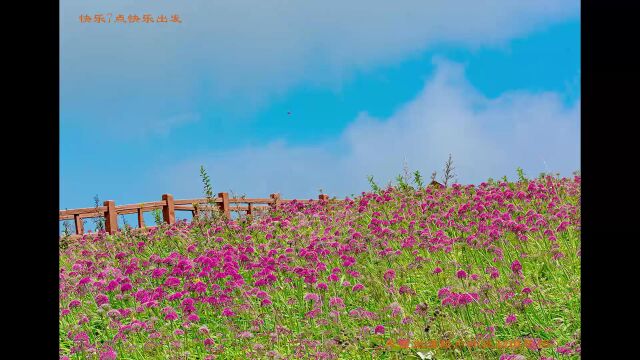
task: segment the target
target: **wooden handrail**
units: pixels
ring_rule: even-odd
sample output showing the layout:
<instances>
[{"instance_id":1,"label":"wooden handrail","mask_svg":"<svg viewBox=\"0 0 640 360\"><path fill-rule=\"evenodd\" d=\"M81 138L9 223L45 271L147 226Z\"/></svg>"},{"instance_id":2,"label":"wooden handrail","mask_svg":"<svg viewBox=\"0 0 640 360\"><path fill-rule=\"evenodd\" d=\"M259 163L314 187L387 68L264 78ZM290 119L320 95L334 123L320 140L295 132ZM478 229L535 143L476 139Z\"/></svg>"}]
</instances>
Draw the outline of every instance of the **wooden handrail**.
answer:
<instances>
[{"instance_id":1,"label":"wooden handrail","mask_svg":"<svg viewBox=\"0 0 640 360\"><path fill-rule=\"evenodd\" d=\"M143 212L162 209L163 221L168 224L175 224L175 211L190 211L195 216L199 211L210 209L215 205L227 219L231 219L231 212L244 212L248 215L253 215L255 211L263 211L275 208L278 204L289 203L294 201L305 204L309 204L320 201L331 202L344 200L330 200L327 194L320 194L316 200L281 199L279 193L270 194L270 198L230 198L227 192L218 193L218 197L210 199L204 198L174 200L172 194L162 194L162 201L156 201L116 206L115 201L107 199L102 206L90 208L67 209L59 211L59 220L74 220L75 234L80 235L84 234L83 218L103 217L105 221L105 230L110 234L118 233L117 215L137 214L138 226L135 230L146 229ZM261 203L266 206L254 206ZM247 204L242 206L236 204Z\"/></svg>"}]
</instances>

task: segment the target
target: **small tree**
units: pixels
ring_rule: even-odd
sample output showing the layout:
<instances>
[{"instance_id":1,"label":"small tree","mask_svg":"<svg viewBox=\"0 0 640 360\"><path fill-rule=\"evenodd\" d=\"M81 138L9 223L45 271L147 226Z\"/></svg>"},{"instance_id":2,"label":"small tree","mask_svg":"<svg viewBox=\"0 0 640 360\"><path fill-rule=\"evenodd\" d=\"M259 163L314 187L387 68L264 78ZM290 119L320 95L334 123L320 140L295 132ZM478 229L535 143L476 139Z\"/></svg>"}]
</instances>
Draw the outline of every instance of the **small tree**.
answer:
<instances>
[{"instance_id":1,"label":"small tree","mask_svg":"<svg viewBox=\"0 0 640 360\"><path fill-rule=\"evenodd\" d=\"M444 173L442 178L444 187L448 186L450 180L452 179L456 176L455 171L454 173L455 168L453 165L452 156L450 153L448 159L445 165L443 171Z\"/></svg>"},{"instance_id":2,"label":"small tree","mask_svg":"<svg viewBox=\"0 0 640 360\"><path fill-rule=\"evenodd\" d=\"M419 171L417 170L413 173L414 177L414 179L413 177L414 182L418 188L423 188L424 186L423 179Z\"/></svg>"}]
</instances>

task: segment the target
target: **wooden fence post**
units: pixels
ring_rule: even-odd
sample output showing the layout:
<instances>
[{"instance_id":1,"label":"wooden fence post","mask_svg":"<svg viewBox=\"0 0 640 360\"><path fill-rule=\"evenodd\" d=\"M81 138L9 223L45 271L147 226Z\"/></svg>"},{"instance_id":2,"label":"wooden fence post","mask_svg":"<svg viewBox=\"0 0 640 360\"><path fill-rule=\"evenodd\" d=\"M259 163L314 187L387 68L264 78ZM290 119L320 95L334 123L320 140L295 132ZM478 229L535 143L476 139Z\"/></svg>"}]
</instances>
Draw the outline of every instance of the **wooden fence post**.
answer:
<instances>
[{"instance_id":1,"label":"wooden fence post","mask_svg":"<svg viewBox=\"0 0 640 360\"><path fill-rule=\"evenodd\" d=\"M329 196L326 194L320 194L318 197L319 200L323 200L327 201L329 200Z\"/></svg>"},{"instance_id":2,"label":"wooden fence post","mask_svg":"<svg viewBox=\"0 0 640 360\"><path fill-rule=\"evenodd\" d=\"M229 197L228 193L224 192L220 192L222 193L218 193L218 197L221 197L221 202L217 205L219 206L221 211L227 219L231 219L230 212Z\"/></svg>"},{"instance_id":3,"label":"wooden fence post","mask_svg":"<svg viewBox=\"0 0 640 360\"><path fill-rule=\"evenodd\" d=\"M141 207L137 209L138 223L138 228L144 228L145 226L144 220L142 207Z\"/></svg>"},{"instance_id":4,"label":"wooden fence post","mask_svg":"<svg viewBox=\"0 0 640 360\"><path fill-rule=\"evenodd\" d=\"M76 234L81 235L84 233L83 225L83 221L79 214L75 214L74 216L74 220L75 224Z\"/></svg>"},{"instance_id":5,"label":"wooden fence post","mask_svg":"<svg viewBox=\"0 0 640 360\"><path fill-rule=\"evenodd\" d=\"M104 203L107 208L104 215L105 219L105 229L109 234L113 234L118 231L117 216L117 212L115 208L115 201L111 200L104 201Z\"/></svg>"},{"instance_id":6,"label":"wooden fence post","mask_svg":"<svg viewBox=\"0 0 640 360\"><path fill-rule=\"evenodd\" d=\"M280 198L280 194L278 193L272 193L271 195L270 193L270 198L274 200L273 201L270 205L273 209L274 208L278 205Z\"/></svg>"},{"instance_id":7,"label":"wooden fence post","mask_svg":"<svg viewBox=\"0 0 640 360\"><path fill-rule=\"evenodd\" d=\"M248 206L247 215L252 215L252 203L248 203Z\"/></svg>"},{"instance_id":8,"label":"wooden fence post","mask_svg":"<svg viewBox=\"0 0 640 360\"><path fill-rule=\"evenodd\" d=\"M174 199L172 195L170 194L163 194L162 196L162 200L165 201L165 205L163 205L163 216L164 222L172 226L175 222L175 210Z\"/></svg>"}]
</instances>

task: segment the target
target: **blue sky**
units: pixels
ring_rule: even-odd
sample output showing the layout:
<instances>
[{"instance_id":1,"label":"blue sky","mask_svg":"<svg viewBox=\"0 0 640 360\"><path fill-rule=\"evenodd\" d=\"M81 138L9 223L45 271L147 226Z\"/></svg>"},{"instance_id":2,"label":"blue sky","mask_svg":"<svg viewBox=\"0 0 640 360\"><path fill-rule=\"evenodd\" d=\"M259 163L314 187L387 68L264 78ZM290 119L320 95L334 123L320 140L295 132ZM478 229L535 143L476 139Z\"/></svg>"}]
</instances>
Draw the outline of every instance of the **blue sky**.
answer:
<instances>
[{"instance_id":1,"label":"blue sky","mask_svg":"<svg viewBox=\"0 0 640 360\"><path fill-rule=\"evenodd\" d=\"M287 1L110 1L107 9L102 1L61 1L60 90L60 208L91 207L94 194L121 204L157 200L165 191L179 198L201 196L198 168L202 163L209 171L215 190L260 197L277 191L287 197L316 198L319 189L340 197L367 190L367 174L383 185L401 171L404 163L427 176L440 169L451 152L460 183L476 183L505 175L514 178L517 165L534 177L541 171L557 171L566 176L580 167L580 22L578 1L503 1L483 2L365 1L306 3ZM181 15L183 24L81 24L78 15L106 13Z\"/></svg>"}]
</instances>

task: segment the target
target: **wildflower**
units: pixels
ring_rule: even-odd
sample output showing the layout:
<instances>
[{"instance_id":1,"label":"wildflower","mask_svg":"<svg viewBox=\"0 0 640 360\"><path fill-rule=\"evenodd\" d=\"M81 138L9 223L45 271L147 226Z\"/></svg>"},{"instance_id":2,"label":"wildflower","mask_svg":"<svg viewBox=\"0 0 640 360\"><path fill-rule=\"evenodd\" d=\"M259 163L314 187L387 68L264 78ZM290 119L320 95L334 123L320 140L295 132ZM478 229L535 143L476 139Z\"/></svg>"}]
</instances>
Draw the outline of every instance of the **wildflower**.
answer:
<instances>
[{"instance_id":1,"label":"wildflower","mask_svg":"<svg viewBox=\"0 0 640 360\"><path fill-rule=\"evenodd\" d=\"M413 289L406 285L401 285L403 286L400 286L399 290L398 290L400 294L404 295L405 294L414 295L417 293Z\"/></svg>"},{"instance_id":2,"label":"wildflower","mask_svg":"<svg viewBox=\"0 0 640 360\"><path fill-rule=\"evenodd\" d=\"M109 304L109 299L106 295L102 294L98 294L95 298L95 301L98 306L101 306L105 304Z\"/></svg>"},{"instance_id":3,"label":"wildflower","mask_svg":"<svg viewBox=\"0 0 640 360\"><path fill-rule=\"evenodd\" d=\"M178 317L177 313L173 312L170 312L166 314L164 318L165 320L170 321L176 320Z\"/></svg>"},{"instance_id":4,"label":"wildflower","mask_svg":"<svg viewBox=\"0 0 640 360\"><path fill-rule=\"evenodd\" d=\"M442 268L438 267L434 268L434 269L432 273L434 274L438 274L442 272L443 271Z\"/></svg>"},{"instance_id":5,"label":"wildflower","mask_svg":"<svg viewBox=\"0 0 640 360\"><path fill-rule=\"evenodd\" d=\"M308 293L304 295L304 300L309 301L311 301L316 302L320 300L320 296L316 294L312 293Z\"/></svg>"},{"instance_id":6,"label":"wildflower","mask_svg":"<svg viewBox=\"0 0 640 360\"><path fill-rule=\"evenodd\" d=\"M522 268L522 266L518 260L514 260L511 265L511 269L513 273L518 274L521 272Z\"/></svg>"},{"instance_id":7,"label":"wildflower","mask_svg":"<svg viewBox=\"0 0 640 360\"><path fill-rule=\"evenodd\" d=\"M107 347L109 348L105 351L100 353L99 359L102 360L114 360L117 358L117 354L111 347Z\"/></svg>"},{"instance_id":8,"label":"wildflower","mask_svg":"<svg viewBox=\"0 0 640 360\"><path fill-rule=\"evenodd\" d=\"M200 320L200 317L196 314L190 314L187 316L187 320L191 322L196 322Z\"/></svg>"},{"instance_id":9,"label":"wildflower","mask_svg":"<svg viewBox=\"0 0 640 360\"><path fill-rule=\"evenodd\" d=\"M526 359L523 355L515 354L502 354L499 359L500 360L526 360Z\"/></svg>"},{"instance_id":10,"label":"wildflower","mask_svg":"<svg viewBox=\"0 0 640 360\"><path fill-rule=\"evenodd\" d=\"M321 290L326 290L328 289L328 285L326 283L322 283L322 282L317 284L317 288Z\"/></svg>"},{"instance_id":11,"label":"wildflower","mask_svg":"<svg viewBox=\"0 0 640 360\"><path fill-rule=\"evenodd\" d=\"M352 291L354 292L359 291L364 289L364 285L363 285L359 283L357 284L356 284L352 287Z\"/></svg>"},{"instance_id":12,"label":"wildflower","mask_svg":"<svg viewBox=\"0 0 640 360\"><path fill-rule=\"evenodd\" d=\"M322 311L320 308L316 308L306 313L305 316L306 317L310 319L317 317L321 312Z\"/></svg>"},{"instance_id":13,"label":"wildflower","mask_svg":"<svg viewBox=\"0 0 640 360\"><path fill-rule=\"evenodd\" d=\"M344 308L345 306L343 299L342 299L339 297L332 297L331 299L330 297L329 305L335 307L340 308Z\"/></svg>"},{"instance_id":14,"label":"wildflower","mask_svg":"<svg viewBox=\"0 0 640 360\"><path fill-rule=\"evenodd\" d=\"M158 278L164 275L168 270L165 268L157 268L153 270L152 274L152 278Z\"/></svg>"},{"instance_id":15,"label":"wildflower","mask_svg":"<svg viewBox=\"0 0 640 360\"><path fill-rule=\"evenodd\" d=\"M168 277L164 284L164 286L171 287L175 287L179 285L180 284L180 280L178 278L174 277Z\"/></svg>"},{"instance_id":16,"label":"wildflower","mask_svg":"<svg viewBox=\"0 0 640 360\"><path fill-rule=\"evenodd\" d=\"M467 278L468 275L467 274L464 270L460 270L458 271L457 271L456 275L459 279L463 279Z\"/></svg>"},{"instance_id":17,"label":"wildflower","mask_svg":"<svg viewBox=\"0 0 640 360\"><path fill-rule=\"evenodd\" d=\"M396 274L394 270L392 269L388 269L383 275L385 280L391 282L396 276Z\"/></svg>"},{"instance_id":18,"label":"wildflower","mask_svg":"<svg viewBox=\"0 0 640 360\"><path fill-rule=\"evenodd\" d=\"M79 300L72 300L68 305L69 308L73 308L78 307L81 305L81 301Z\"/></svg>"},{"instance_id":19,"label":"wildflower","mask_svg":"<svg viewBox=\"0 0 640 360\"><path fill-rule=\"evenodd\" d=\"M235 314L232 310L228 308L224 308L222 312L222 315L226 317L231 317L235 316Z\"/></svg>"},{"instance_id":20,"label":"wildflower","mask_svg":"<svg viewBox=\"0 0 640 360\"><path fill-rule=\"evenodd\" d=\"M441 298L445 297L451 293L450 289L447 287L440 289L437 294L438 298L443 299Z\"/></svg>"},{"instance_id":21,"label":"wildflower","mask_svg":"<svg viewBox=\"0 0 640 360\"><path fill-rule=\"evenodd\" d=\"M510 314L506 317L505 322L508 325L514 323L517 319L515 314Z\"/></svg>"},{"instance_id":22,"label":"wildflower","mask_svg":"<svg viewBox=\"0 0 640 360\"><path fill-rule=\"evenodd\" d=\"M377 325L374 329L374 334L384 334L385 332L385 327L382 325Z\"/></svg>"}]
</instances>

